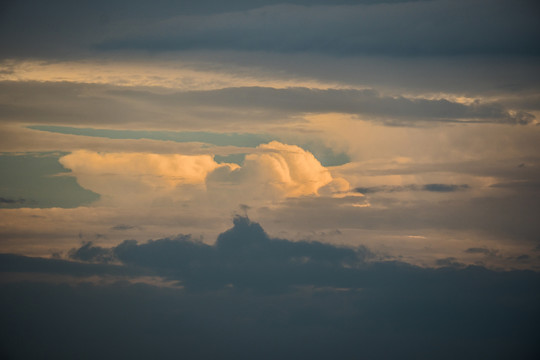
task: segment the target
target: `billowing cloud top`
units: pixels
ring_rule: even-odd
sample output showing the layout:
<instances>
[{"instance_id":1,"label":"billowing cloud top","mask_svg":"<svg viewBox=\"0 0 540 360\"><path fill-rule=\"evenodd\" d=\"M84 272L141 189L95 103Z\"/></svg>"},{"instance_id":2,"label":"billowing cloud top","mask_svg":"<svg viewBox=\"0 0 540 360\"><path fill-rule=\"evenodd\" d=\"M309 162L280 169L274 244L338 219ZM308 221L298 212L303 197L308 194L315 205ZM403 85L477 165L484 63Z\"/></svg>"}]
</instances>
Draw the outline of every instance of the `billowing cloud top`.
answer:
<instances>
[{"instance_id":1,"label":"billowing cloud top","mask_svg":"<svg viewBox=\"0 0 540 360\"><path fill-rule=\"evenodd\" d=\"M329 171L321 165L319 161L310 153L297 146L287 145L274 141L268 144L264 144L257 147L263 152L248 155L245 161L244 170L256 179L260 183L268 183L289 197L295 197L305 195L317 194L319 189L332 181L332 177Z\"/></svg>"},{"instance_id":2,"label":"billowing cloud top","mask_svg":"<svg viewBox=\"0 0 540 360\"><path fill-rule=\"evenodd\" d=\"M321 188L332 183L334 179L328 170L310 153L297 146L283 144L276 141L258 146L253 153L247 155L242 166L224 163L219 164L209 155L184 155L129 153L100 153L82 150L76 151L61 158L60 163L73 172L81 186L102 195L108 200L121 199L132 201L151 194L153 198L166 196L178 199L194 196L194 186L200 191L220 192L223 186L228 186L230 191L244 194L240 199L246 198L246 194L258 194L254 197L269 200L277 198L316 195ZM348 185L344 179L334 181L339 191L348 190Z\"/></svg>"},{"instance_id":3,"label":"billowing cloud top","mask_svg":"<svg viewBox=\"0 0 540 360\"><path fill-rule=\"evenodd\" d=\"M71 258L89 262L106 263L112 261L119 261L126 265L150 269L167 278L180 281L183 285L196 288L219 288L230 286L267 290L283 289L292 286L359 286L353 275L373 254L363 246L353 249L315 242L294 242L282 239L274 239L269 237L258 223L251 222L248 218L237 216L234 220L234 227L219 235L215 244L211 246L198 241L192 240L190 236L182 235L172 239L162 239L140 244L132 240L127 240L113 248L105 248L88 243L77 249L71 251Z\"/></svg>"},{"instance_id":4,"label":"billowing cloud top","mask_svg":"<svg viewBox=\"0 0 540 360\"><path fill-rule=\"evenodd\" d=\"M82 358L101 357L107 359L127 355L131 358L142 359L157 354L164 359L176 359L179 354L190 359L206 358L245 359L296 359L298 355L314 359L367 357L374 358L433 359L444 347L447 358L476 359L479 353L495 359L517 356L524 359L534 359L538 353L538 305L540 274L527 271L498 272L475 266L463 268L450 259L441 259L445 267L438 269L414 267L400 262L373 262L371 252L363 246L354 249L313 242L294 242L269 237L259 225L244 217L236 217L232 228L221 234L213 246L194 241L187 235L141 243L126 241L115 247L107 248L86 244L72 251L70 257L80 262L55 259L40 259L0 253L0 268L3 280L0 284L0 303L6 314L0 326L5 335L2 351L15 358L38 356L44 347L48 353L67 358L77 357L84 348ZM90 338L100 346L87 346Z\"/></svg>"}]
</instances>

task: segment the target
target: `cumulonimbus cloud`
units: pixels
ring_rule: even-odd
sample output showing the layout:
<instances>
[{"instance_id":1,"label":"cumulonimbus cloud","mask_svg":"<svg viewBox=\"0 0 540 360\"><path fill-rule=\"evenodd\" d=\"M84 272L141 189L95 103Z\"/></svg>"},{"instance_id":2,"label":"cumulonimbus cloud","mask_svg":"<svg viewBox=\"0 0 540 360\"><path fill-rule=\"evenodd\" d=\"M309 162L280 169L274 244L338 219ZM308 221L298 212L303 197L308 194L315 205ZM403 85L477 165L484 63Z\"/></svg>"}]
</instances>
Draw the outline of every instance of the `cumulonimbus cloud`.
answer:
<instances>
[{"instance_id":1,"label":"cumulonimbus cloud","mask_svg":"<svg viewBox=\"0 0 540 360\"><path fill-rule=\"evenodd\" d=\"M103 356L103 347L86 346L88 338L108 346L106 354L125 354L134 359L143 359L159 350L161 358L174 359L180 354L189 359L200 358L201 350L209 347L208 358L261 359L295 359L298 354L307 354L309 359L346 358L383 358L428 359L437 358L442 347L450 358L474 359L477 353L487 354L491 358L533 358L537 351L538 305L540 274L532 271L493 271L480 266L464 267L453 258L439 259L439 269L412 266L398 261L374 261L370 250L362 246L353 249L323 243L270 238L260 225L244 217L236 217L232 228L219 235L214 246L198 242L185 235L140 243L130 239L116 246L104 248L87 243L69 253L71 260L34 258L11 254L0 254L0 300L6 315L0 327L7 336L3 350L17 358L36 358L38 345L63 358L73 358L82 352L90 358ZM318 344L306 346L306 339L316 339Z\"/></svg>"},{"instance_id":2,"label":"cumulonimbus cloud","mask_svg":"<svg viewBox=\"0 0 540 360\"><path fill-rule=\"evenodd\" d=\"M305 195L318 194L318 190L322 187L330 183L333 179L328 169L322 166L318 160L309 152L304 150L297 146L283 144L276 141L273 141L267 144L263 144L257 147L265 152L247 155L245 160L244 171L248 177L255 179L261 184L268 185L290 197L295 197Z\"/></svg>"},{"instance_id":3,"label":"cumulonimbus cloud","mask_svg":"<svg viewBox=\"0 0 540 360\"><path fill-rule=\"evenodd\" d=\"M208 172L212 171L221 166L233 166L229 164L223 165L217 164L210 155L149 154L145 153L100 153L83 150L79 150L61 158L60 162L77 174L86 175L96 174L101 175L111 175L134 176L139 177L141 182L154 186L176 186L180 184L198 184L203 183Z\"/></svg>"},{"instance_id":4,"label":"cumulonimbus cloud","mask_svg":"<svg viewBox=\"0 0 540 360\"><path fill-rule=\"evenodd\" d=\"M210 187L214 192L222 190L224 185L230 190L230 194L251 194L256 193L258 197L269 199L317 195L320 189L327 186L340 191L348 190L348 183L343 179L334 179L329 171L309 152L297 146L272 141L257 147L253 153L247 155L243 166L226 163L219 164L209 155L148 154L144 153L101 153L89 151L77 151L65 156L60 159L61 164L72 171L80 185L110 199L122 201L128 199L146 197L152 198L167 196L177 199L193 198L197 193L204 194ZM238 199L232 195L232 200Z\"/></svg>"}]
</instances>

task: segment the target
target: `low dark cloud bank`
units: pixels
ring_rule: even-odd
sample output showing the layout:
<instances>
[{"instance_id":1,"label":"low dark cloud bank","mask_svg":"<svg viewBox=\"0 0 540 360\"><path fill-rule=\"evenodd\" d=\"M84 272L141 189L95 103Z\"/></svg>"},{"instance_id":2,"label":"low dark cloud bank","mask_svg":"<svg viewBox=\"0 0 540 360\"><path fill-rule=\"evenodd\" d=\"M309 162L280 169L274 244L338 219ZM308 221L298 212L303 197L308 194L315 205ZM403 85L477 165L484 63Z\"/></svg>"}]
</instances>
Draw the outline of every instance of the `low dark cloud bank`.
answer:
<instances>
[{"instance_id":1,"label":"low dark cloud bank","mask_svg":"<svg viewBox=\"0 0 540 360\"><path fill-rule=\"evenodd\" d=\"M385 96L374 90L331 89L323 90L303 88L296 88L278 89L266 87L239 87L214 90L177 93L168 97L149 94L145 96L165 105L172 104L188 106L195 104L203 104L220 107L226 107L235 106L241 108L270 109L279 109L284 112L298 113L321 112L341 112L359 115L363 117L385 119L389 122L394 119L413 121L484 122L519 124L524 125L533 121L535 116L525 111L520 110L512 112L501 104L496 102L486 103L477 102L467 105L443 99L434 100L428 99L411 99L400 96L396 97ZM142 93L126 91L121 95L137 97Z\"/></svg>"},{"instance_id":2,"label":"low dark cloud bank","mask_svg":"<svg viewBox=\"0 0 540 360\"><path fill-rule=\"evenodd\" d=\"M25 199L20 198L16 199L0 197L0 206L13 206L27 203L27 200Z\"/></svg>"},{"instance_id":3,"label":"low dark cloud bank","mask_svg":"<svg viewBox=\"0 0 540 360\"><path fill-rule=\"evenodd\" d=\"M3 358L13 359L36 358L66 358L254 359L296 358L383 359L449 359L506 358L535 359L540 354L538 322L540 318L540 274L529 271L493 271L480 267L465 267L451 259L441 259L442 269L425 269L397 262L374 262L367 248L350 249L314 242L295 242L269 238L260 226L243 217L236 217L233 228L223 233L212 246L195 241L188 236L138 243L129 240L113 248L101 248L88 243L72 251L70 256L79 262L54 259L36 259L13 255L1 255L2 284L0 293L2 350ZM123 281L101 285L82 283L74 285L12 280L19 273L69 274L81 277L91 275L156 275L180 281L183 287L163 287Z\"/></svg>"},{"instance_id":4,"label":"low dark cloud bank","mask_svg":"<svg viewBox=\"0 0 540 360\"><path fill-rule=\"evenodd\" d=\"M231 286L238 288L265 291L285 291L292 286L345 287L355 287L360 285L356 276L360 267L365 266L365 260L373 256L367 248L361 247L355 249L338 247L317 242L293 242L286 240L269 238L260 226L243 217L235 217L233 228L221 234L213 246L192 240L189 236L182 235L174 239L162 239L140 244L133 240L128 240L113 248L104 248L87 243L70 253L71 258L82 261L105 262L115 259L130 266L150 269L167 278L181 281L183 285L195 289L218 289Z\"/></svg>"},{"instance_id":5,"label":"low dark cloud bank","mask_svg":"<svg viewBox=\"0 0 540 360\"><path fill-rule=\"evenodd\" d=\"M470 187L466 184L462 184L458 185L454 184L442 184L432 183L434 184L416 185L414 184L402 186L387 186L365 187L360 187L353 189L357 192L364 194L382 192L390 192L417 191L422 191L435 192L446 193L459 191L468 189Z\"/></svg>"},{"instance_id":6,"label":"low dark cloud bank","mask_svg":"<svg viewBox=\"0 0 540 360\"><path fill-rule=\"evenodd\" d=\"M234 1L230 2L206 1L201 2L185 1L172 2L168 1L85 1L74 3L61 0L45 2L28 0L7 2L0 10L2 27L0 33L4 51L0 55L63 57L79 56L97 48L102 50L141 49L149 52L194 49L288 52L316 52L342 56L364 54L379 54L397 56L476 54L538 56L539 25L537 20L538 8L534 1L483 0L465 1L321 1Z\"/></svg>"}]
</instances>

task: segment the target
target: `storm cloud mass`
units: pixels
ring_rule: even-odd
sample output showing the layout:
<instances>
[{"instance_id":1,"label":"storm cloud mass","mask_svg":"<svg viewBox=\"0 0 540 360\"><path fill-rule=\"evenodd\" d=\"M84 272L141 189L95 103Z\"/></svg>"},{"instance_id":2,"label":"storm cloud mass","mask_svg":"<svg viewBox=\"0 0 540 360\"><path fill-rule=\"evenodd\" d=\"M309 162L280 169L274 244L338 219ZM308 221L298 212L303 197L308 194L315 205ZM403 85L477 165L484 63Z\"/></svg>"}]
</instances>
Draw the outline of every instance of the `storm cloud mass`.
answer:
<instances>
[{"instance_id":1,"label":"storm cloud mass","mask_svg":"<svg viewBox=\"0 0 540 360\"><path fill-rule=\"evenodd\" d=\"M126 241L113 248L103 248L86 244L72 251L70 257L86 263L61 260L29 258L2 254L2 315L3 352L10 358L25 358L47 354L59 358L115 358L119 357L144 358L151 356L162 358L285 358L337 356L341 358L456 358L474 359L478 357L503 358L514 356L524 359L534 359L537 350L540 286L540 275L529 271L498 272L475 266L466 267L420 268L396 261L373 261L373 255L365 246L355 249L310 242L297 242L270 238L259 225L244 217L236 217L232 228L220 235L213 246L205 245L185 235L141 243ZM175 282L146 284L140 279L144 276L160 276ZM114 258L116 265L107 264Z\"/></svg>"},{"instance_id":2,"label":"storm cloud mass","mask_svg":"<svg viewBox=\"0 0 540 360\"><path fill-rule=\"evenodd\" d=\"M65 358L314 359L539 359L540 264L540 7L535 0L205 0L194 1L144 0L19 0L0 2L0 357L4 359Z\"/></svg>"}]
</instances>

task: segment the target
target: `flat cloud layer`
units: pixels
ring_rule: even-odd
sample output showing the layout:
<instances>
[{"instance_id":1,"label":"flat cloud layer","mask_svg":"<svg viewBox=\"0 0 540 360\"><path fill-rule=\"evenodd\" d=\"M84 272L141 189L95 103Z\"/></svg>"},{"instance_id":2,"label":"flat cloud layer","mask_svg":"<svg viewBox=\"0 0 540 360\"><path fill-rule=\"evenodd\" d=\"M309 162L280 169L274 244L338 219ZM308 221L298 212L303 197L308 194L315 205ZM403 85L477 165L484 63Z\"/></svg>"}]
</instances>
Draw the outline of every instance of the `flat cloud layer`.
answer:
<instances>
[{"instance_id":1,"label":"flat cloud layer","mask_svg":"<svg viewBox=\"0 0 540 360\"><path fill-rule=\"evenodd\" d=\"M340 113L355 115L358 119L371 120L400 126L421 125L443 122L456 123L492 123L525 125L535 121L534 109L524 104L508 104L499 99L493 100L468 99L468 104L451 99L411 98L400 96L388 96L371 89L314 89L299 87L280 88L264 87L228 87L215 90L170 92L164 93L140 88L128 89L105 85L69 83L0 82L0 104L8 119L45 124L75 124L79 126L94 124L139 127L152 117L152 128L179 129L180 125L198 129L210 129L226 120L230 124L249 125L260 121L260 125L299 121L296 117L308 114Z\"/></svg>"},{"instance_id":2,"label":"flat cloud layer","mask_svg":"<svg viewBox=\"0 0 540 360\"><path fill-rule=\"evenodd\" d=\"M279 1L235 2L226 8L212 3L208 10L182 2L177 5L166 4L169 11L159 10L142 2L128 8L124 2L85 4L75 7L60 1L52 2L45 7L38 2L30 1L5 5L4 34L13 34L2 38L10 54L24 55L69 56L69 50L83 53L92 48L116 50L121 49L144 49L150 51L184 50L193 48L285 52L320 52L341 55L364 54L381 54L398 56L476 54L538 55L539 26L536 17L539 7L532 1L477 0L473 1L365 1L369 4L348 1L338 2L300 2L296 5ZM56 25L52 26L42 18L43 14ZM71 16L60 16L67 11Z\"/></svg>"}]
</instances>

